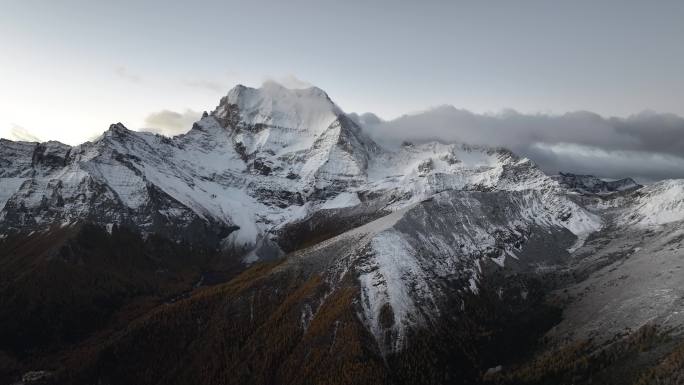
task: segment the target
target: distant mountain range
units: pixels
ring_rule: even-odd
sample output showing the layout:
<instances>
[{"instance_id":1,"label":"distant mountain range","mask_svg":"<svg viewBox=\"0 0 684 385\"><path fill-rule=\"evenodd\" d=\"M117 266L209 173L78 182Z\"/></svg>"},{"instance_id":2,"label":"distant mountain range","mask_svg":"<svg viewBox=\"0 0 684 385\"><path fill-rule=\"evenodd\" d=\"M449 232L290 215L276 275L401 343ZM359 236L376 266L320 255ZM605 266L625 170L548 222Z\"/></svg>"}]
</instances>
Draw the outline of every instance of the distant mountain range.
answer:
<instances>
[{"instance_id":1,"label":"distant mountain range","mask_svg":"<svg viewBox=\"0 0 684 385\"><path fill-rule=\"evenodd\" d=\"M613 181L566 173L549 177L532 162L507 150L456 143L404 143L398 150L378 146L359 126L373 116L346 115L320 88L288 89L272 82L258 89L236 86L184 134L172 138L129 130L118 122L94 141L72 147L56 142L39 143L0 141L0 379L30 383L177 384L192 383L278 384L351 383L472 383L517 384L564 383L624 383L677 378L660 364L681 359L678 330L684 322L681 225L684 218L684 181L669 180L642 187L630 178Z\"/></svg>"},{"instance_id":2,"label":"distant mountain range","mask_svg":"<svg viewBox=\"0 0 684 385\"><path fill-rule=\"evenodd\" d=\"M579 193L586 194L591 194L604 195L627 191L635 190L644 187L630 178L608 181L603 180L591 175L579 175L561 172L557 175L551 177L561 185L561 186Z\"/></svg>"}]
</instances>

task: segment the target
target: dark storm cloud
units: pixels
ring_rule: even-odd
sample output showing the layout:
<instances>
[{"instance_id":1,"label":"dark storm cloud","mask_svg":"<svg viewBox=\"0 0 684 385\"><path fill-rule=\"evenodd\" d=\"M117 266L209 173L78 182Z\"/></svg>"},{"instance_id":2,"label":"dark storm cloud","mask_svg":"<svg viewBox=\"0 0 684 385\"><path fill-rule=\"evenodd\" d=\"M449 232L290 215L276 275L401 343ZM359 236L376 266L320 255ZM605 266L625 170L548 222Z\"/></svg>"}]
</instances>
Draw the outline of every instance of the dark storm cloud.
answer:
<instances>
[{"instance_id":1,"label":"dark storm cloud","mask_svg":"<svg viewBox=\"0 0 684 385\"><path fill-rule=\"evenodd\" d=\"M523 114L511 110L496 114L477 114L450 106L442 106L419 114L407 115L391 121L365 125L368 132L377 140L388 145L396 145L405 140L420 142L430 140L453 141L493 146L503 146L531 159L537 163L547 172L569 171L579 173L588 173L609 178L632 176L645 181L666 178L684 178L684 118L671 114L644 112L625 118L605 118L593 113L584 111L568 113L563 115Z\"/></svg>"},{"instance_id":2,"label":"dark storm cloud","mask_svg":"<svg viewBox=\"0 0 684 385\"><path fill-rule=\"evenodd\" d=\"M638 145L640 149L659 152L664 152L679 156L684 155L684 118L678 116L673 114L658 114L651 112L645 112L626 119L611 119L617 132L633 138Z\"/></svg>"}]
</instances>

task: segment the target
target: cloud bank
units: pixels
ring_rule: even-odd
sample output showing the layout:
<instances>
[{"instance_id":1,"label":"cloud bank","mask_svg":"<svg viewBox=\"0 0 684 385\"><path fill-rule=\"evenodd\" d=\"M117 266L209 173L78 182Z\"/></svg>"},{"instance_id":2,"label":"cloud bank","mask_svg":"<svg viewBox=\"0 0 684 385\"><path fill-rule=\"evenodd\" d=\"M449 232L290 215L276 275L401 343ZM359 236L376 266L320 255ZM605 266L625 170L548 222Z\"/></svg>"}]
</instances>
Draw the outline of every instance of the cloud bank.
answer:
<instances>
[{"instance_id":1,"label":"cloud bank","mask_svg":"<svg viewBox=\"0 0 684 385\"><path fill-rule=\"evenodd\" d=\"M369 134L380 143L393 147L404 141L423 142L433 140L505 147L534 161L548 173L563 171L590 174L608 178L634 177L644 182L667 178L684 178L684 118L671 114L661 114L647 111L625 118L606 118L591 112L581 111L558 115L536 114L523 114L510 110L495 114L478 114L451 106L442 106L421 113L406 115L391 121L372 122L372 119L359 119Z\"/></svg>"}]
</instances>

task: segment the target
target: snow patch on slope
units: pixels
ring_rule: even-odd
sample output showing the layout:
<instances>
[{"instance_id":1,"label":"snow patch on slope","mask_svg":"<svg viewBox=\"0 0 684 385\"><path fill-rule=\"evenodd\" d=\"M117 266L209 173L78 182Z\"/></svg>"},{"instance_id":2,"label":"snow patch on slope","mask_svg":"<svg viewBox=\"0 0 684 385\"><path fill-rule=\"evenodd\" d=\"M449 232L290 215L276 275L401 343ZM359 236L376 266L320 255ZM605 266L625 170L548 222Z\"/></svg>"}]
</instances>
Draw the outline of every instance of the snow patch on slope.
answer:
<instances>
[{"instance_id":1,"label":"snow patch on slope","mask_svg":"<svg viewBox=\"0 0 684 385\"><path fill-rule=\"evenodd\" d=\"M415 323L417 315L411 294L416 295L415 291L428 291L427 286L409 288L409 282L424 282L425 278L421 268L414 256L416 252L408 242L396 230L387 230L378 234L372 239L371 244L373 262L371 266L358 277L362 287L362 304L372 333L378 338L383 335L383 327L380 319L384 306L390 305L393 319L392 325L393 335L391 350L399 349L402 344L406 327Z\"/></svg>"},{"instance_id":2,"label":"snow patch on slope","mask_svg":"<svg viewBox=\"0 0 684 385\"><path fill-rule=\"evenodd\" d=\"M638 196L631 209L626 212L621 219L624 224L633 225L644 227L661 225L684 220L684 180L679 179L677 180L667 180L659 182L642 189L643 194Z\"/></svg>"},{"instance_id":3,"label":"snow patch on slope","mask_svg":"<svg viewBox=\"0 0 684 385\"><path fill-rule=\"evenodd\" d=\"M357 205L361 203L357 193L355 192L344 192L339 194L334 198L330 200L325 202L321 207L323 209L335 209L339 208L352 207Z\"/></svg>"}]
</instances>

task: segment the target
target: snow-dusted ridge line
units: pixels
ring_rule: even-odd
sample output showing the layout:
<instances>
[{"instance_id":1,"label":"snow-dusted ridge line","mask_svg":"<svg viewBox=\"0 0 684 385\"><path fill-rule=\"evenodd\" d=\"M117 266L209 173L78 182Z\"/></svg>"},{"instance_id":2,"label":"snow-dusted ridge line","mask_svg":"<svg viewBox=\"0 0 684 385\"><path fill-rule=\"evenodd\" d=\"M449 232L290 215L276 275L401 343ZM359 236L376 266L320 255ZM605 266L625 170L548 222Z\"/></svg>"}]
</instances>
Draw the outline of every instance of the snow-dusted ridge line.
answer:
<instances>
[{"instance_id":1,"label":"snow-dusted ridge line","mask_svg":"<svg viewBox=\"0 0 684 385\"><path fill-rule=\"evenodd\" d=\"M642 188L636 197L618 219L620 225L643 227L648 227L659 226L674 222L684 221L684 179L675 179L671 180L664 180Z\"/></svg>"}]
</instances>

